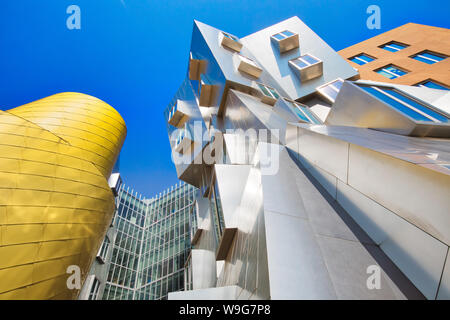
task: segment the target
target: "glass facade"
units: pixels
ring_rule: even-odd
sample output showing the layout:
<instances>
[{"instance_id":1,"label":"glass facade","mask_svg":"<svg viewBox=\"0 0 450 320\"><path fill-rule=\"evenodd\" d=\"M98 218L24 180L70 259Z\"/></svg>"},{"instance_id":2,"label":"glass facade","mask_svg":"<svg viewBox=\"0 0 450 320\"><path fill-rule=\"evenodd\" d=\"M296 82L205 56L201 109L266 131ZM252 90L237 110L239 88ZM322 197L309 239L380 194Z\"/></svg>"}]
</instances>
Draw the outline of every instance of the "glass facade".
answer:
<instances>
[{"instance_id":1,"label":"glass facade","mask_svg":"<svg viewBox=\"0 0 450 320\"><path fill-rule=\"evenodd\" d=\"M153 199L146 199L122 187L117 198L117 208L113 223L116 230L116 236L112 247L113 251L108 273L108 277L102 299L107 300L156 300L167 299L168 292L184 290L184 267L190 248L189 213L194 201L196 189L188 184L182 184L171 188Z\"/></svg>"}]
</instances>

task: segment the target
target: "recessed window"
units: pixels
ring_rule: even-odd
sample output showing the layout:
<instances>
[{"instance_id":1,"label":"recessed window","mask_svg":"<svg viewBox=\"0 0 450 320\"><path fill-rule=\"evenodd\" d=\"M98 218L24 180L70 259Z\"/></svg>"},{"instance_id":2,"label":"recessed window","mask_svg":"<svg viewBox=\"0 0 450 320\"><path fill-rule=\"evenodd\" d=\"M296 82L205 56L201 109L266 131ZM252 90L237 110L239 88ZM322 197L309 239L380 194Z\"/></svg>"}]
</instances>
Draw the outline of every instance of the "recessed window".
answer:
<instances>
[{"instance_id":1,"label":"recessed window","mask_svg":"<svg viewBox=\"0 0 450 320\"><path fill-rule=\"evenodd\" d=\"M396 52L401 50L407 47L408 47L408 45L393 41L390 42L379 47L381 48L388 51L392 52Z\"/></svg>"},{"instance_id":2,"label":"recessed window","mask_svg":"<svg viewBox=\"0 0 450 320\"><path fill-rule=\"evenodd\" d=\"M183 112L180 108L182 101L177 99L173 104L168 115L168 123L173 126L180 128L184 125L185 122L189 120L189 116Z\"/></svg>"},{"instance_id":3,"label":"recessed window","mask_svg":"<svg viewBox=\"0 0 450 320\"><path fill-rule=\"evenodd\" d=\"M432 122L435 123L449 122L449 118L441 113L437 112L423 103L409 97L393 88L370 86L359 86L364 90L382 101L398 111L416 121Z\"/></svg>"},{"instance_id":4,"label":"recessed window","mask_svg":"<svg viewBox=\"0 0 450 320\"><path fill-rule=\"evenodd\" d=\"M323 96L331 102L334 102L341 88L344 81L344 80L339 78L337 79L332 81L317 88L317 91Z\"/></svg>"},{"instance_id":5,"label":"recessed window","mask_svg":"<svg viewBox=\"0 0 450 320\"><path fill-rule=\"evenodd\" d=\"M238 54L239 61L238 70L245 73L257 78L260 77L260 76L262 72L262 68L259 67L258 64L251 59L240 54Z\"/></svg>"},{"instance_id":6,"label":"recessed window","mask_svg":"<svg viewBox=\"0 0 450 320\"><path fill-rule=\"evenodd\" d=\"M234 36L224 32L222 32L222 38L221 45L235 51L240 52L242 45L237 37Z\"/></svg>"},{"instance_id":7,"label":"recessed window","mask_svg":"<svg viewBox=\"0 0 450 320\"><path fill-rule=\"evenodd\" d=\"M429 64L433 64L440 61L441 61L448 57L447 56L437 53L426 50L420 53L416 54L410 57L412 58L419 61Z\"/></svg>"},{"instance_id":8,"label":"recessed window","mask_svg":"<svg viewBox=\"0 0 450 320\"><path fill-rule=\"evenodd\" d=\"M301 122L309 123L314 124L322 124L320 120L312 113L308 107L292 100L284 99L290 106Z\"/></svg>"},{"instance_id":9,"label":"recessed window","mask_svg":"<svg viewBox=\"0 0 450 320\"><path fill-rule=\"evenodd\" d=\"M274 105L276 101L280 96L278 92L273 88L264 84L260 83L257 84L263 95L261 98L261 101L270 105Z\"/></svg>"},{"instance_id":10,"label":"recessed window","mask_svg":"<svg viewBox=\"0 0 450 320\"><path fill-rule=\"evenodd\" d=\"M414 86L423 87L425 87L435 89L446 90L450 90L450 88L449 88L444 85L438 83L432 80L426 80L424 81L419 83Z\"/></svg>"},{"instance_id":11,"label":"recessed window","mask_svg":"<svg viewBox=\"0 0 450 320\"><path fill-rule=\"evenodd\" d=\"M393 65L389 65L374 71L390 79L394 79L399 77L408 73L407 71L400 69L400 68Z\"/></svg>"},{"instance_id":12,"label":"recessed window","mask_svg":"<svg viewBox=\"0 0 450 320\"><path fill-rule=\"evenodd\" d=\"M367 55L367 54L362 53L349 59L351 61L360 65L363 65L372 61L376 59L374 58L373 58Z\"/></svg>"},{"instance_id":13,"label":"recessed window","mask_svg":"<svg viewBox=\"0 0 450 320\"><path fill-rule=\"evenodd\" d=\"M239 42L238 38L229 34L228 34L224 32L223 31L223 35L228 38L234 41Z\"/></svg>"}]
</instances>

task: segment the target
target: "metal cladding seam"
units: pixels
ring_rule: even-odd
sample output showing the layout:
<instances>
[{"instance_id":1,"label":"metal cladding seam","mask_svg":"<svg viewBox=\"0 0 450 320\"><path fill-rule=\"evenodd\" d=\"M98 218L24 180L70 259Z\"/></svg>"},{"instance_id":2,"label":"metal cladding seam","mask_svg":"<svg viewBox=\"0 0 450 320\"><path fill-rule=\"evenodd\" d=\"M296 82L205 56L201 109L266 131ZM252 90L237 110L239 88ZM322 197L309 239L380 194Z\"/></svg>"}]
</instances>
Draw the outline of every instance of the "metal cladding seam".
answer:
<instances>
[{"instance_id":1,"label":"metal cladding seam","mask_svg":"<svg viewBox=\"0 0 450 320\"><path fill-rule=\"evenodd\" d=\"M67 267L74 264L80 267L83 281L96 254L112 218L115 206L114 197L107 182L126 136L125 122L117 111L101 100L81 93L61 93L6 111L0 111L0 299L75 299L80 290L68 290L66 282L68 278Z\"/></svg>"}]
</instances>

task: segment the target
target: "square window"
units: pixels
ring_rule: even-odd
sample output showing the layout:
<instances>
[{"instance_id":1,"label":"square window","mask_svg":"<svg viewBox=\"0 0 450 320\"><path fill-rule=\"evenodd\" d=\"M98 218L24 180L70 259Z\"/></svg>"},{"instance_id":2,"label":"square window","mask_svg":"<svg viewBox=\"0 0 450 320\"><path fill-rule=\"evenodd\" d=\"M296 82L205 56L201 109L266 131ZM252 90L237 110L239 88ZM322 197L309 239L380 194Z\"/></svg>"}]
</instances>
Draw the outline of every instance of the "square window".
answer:
<instances>
[{"instance_id":1,"label":"square window","mask_svg":"<svg viewBox=\"0 0 450 320\"><path fill-rule=\"evenodd\" d=\"M388 65L386 66L381 68L374 71L390 79L395 79L399 77L408 73L408 72L396 66L392 65Z\"/></svg>"},{"instance_id":2,"label":"square window","mask_svg":"<svg viewBox=\"0 0 450 320\"><path fill-rule=\"evenodd\" d=\"M381 48L388 51L392 52L396 52L401 50L407 47L408 47L408 45L400 43L395 41L392 41L390 42L380 46L380 48Z\"/></svg>"},{"instance_id":3,"label":"square window","mask_svg":"<svg viewBox=\"0 0 450 320\"><path fill-rule=\"evenodd\" d=\"M351 61L360 65L363 65L372 61L376 59L366 54L362 53L349 59Z\"/></svg>"},{"instance_id":4,"label":"square window","mask_svg":"<svg viewBox=\"0 0 450 320\"><path fill-rule=\"evenodd\" d=\"M447 58L448 57L444 55L426 50L425 51L418 53L410 57L412 58L419 61L429 64L433 64L437 62L439 62Z\"/></svg>"}]
</instances>

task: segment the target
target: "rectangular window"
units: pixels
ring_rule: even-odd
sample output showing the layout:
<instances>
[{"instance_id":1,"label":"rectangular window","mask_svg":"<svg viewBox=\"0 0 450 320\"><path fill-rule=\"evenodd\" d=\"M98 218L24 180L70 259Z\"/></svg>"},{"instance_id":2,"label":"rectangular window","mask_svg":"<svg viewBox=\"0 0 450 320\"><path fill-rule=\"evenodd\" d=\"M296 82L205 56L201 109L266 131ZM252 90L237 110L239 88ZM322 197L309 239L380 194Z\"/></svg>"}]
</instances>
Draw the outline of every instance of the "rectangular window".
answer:
<instances>
[{"instance_id":1,"label":"rectangular window","mask_svg":"<svg viewBox=\"0 0 450 320\"><path fill-rule=\"evenodd\" d=\"M448 57L444 55L426 50L425 51L418 53L410 57L412 58L419 61L429 64L433 64L437 62L439 62L447 58Z\"/></svg>"},{"instance_id":2,"label":"rectangular window","mask_svg":"<svg viewBox=\"0 0 450 320\"><path fill-rule=\"evenodd\" d=\"M310 111L308 107L297 102L285 99L286 102L289 103L292 108L292 109L297 116L298 116L300 120L307 123L316 124L321 124L321 121Z\"/></svg>"},{"instance_id":3,"label":"rectangular window","mask_svg":"<svg viewBox=\"0 0 450 320\"><path fill-rule=\"evenodd\" d=\"M294 36L295 34L287 30L284 31L279 33L278 33L272 36L278 40L282 40L289 37Z\"/></svg>"},{"instance_id":4,"label":"rectangular window","mask_svg":"<svg viewBox=\"0 0 450 320\"><path fill-rule=\"evenodd\" d=\"M439 123L443 122L449 123L449 118L435 111L421 102L417 101L394 89L390 88L370 86L359 86L364 90L392 107L393 108L416 121L435 122Z\"/></svg>"},{"instance_id":5,"label":"rectangular window","mask_svg":"<svg viewBox=\"0 0 450 320\"><path fill-rule=\"evenodd\" d=\"M332 81L317 88L317 91L327 99L332 102L334 102L341 88L344 81L345 80L343 80L339 78L337 79Z\"/></svg>"},{"instance_id":6,"label":"rectangular window","mask_svg":"<svg viewBox=\"0 0 450 320\"><path fill-rule=\"evenodd\" d=\"M258 84L259 87L265 96L272 98L277 99L280 97L276 90L266 85L259 83Z\"/></svg>"},{"instance_id":7,"label":"rectangular window","mask_svg":"<svg viewBox=\"0 0 450 320\"><path fill-rule=\"evenodd\" d=\"M421 82L415 85L416 86L422 87L426 87L434 89L446 90L450 90L449 88L432 80L427 80L422 82Z\"/></svg>"},{"instance_id":8,"label":"rectangular window","mask_svg":"<svg viewBox=\"0 0 450 320\"><path fill-rule=\"evenodd\" d=\"M106 236L103 242L99 253L98 256L101 260L101 262L105 263L110 243L108 236Z\"/></svg>"},{"instance_id":9,"label":"rectangular window","mask_svg":"<svg viewBox=\"0 0 450 320\"><path fill-rule=\"evenodd\" d=\"M223 31L223 35L228 38L236 42L239 42L239 40L235 37L231 35L224 32Z\"/></svg>"},{"instance_id":10,"label":"rectangular window","mask_svg":"<svg viewBox=\"0 0 450 320\"><path fill-rule=\"evenodd\" d=\"M405 71L393 65L388 65L386 66L374 71L390 79L395 79L403 75L407 74L407 71Z\"/></svg>"},{"instance_id":11,"label":"rectangular window","mask_svg":"<svg viewBox=\"0 0 450 320\"><path fill-rule=\"evenodd\" d=\"M309 54L306 54L306 55L299 57L290 61L293 64L300 69L308 67L312 65L320 62L320 60L316 58Z\"/></svg>"},{"instance_id":12,"label":"rectangular window","mask_svg":"<svg viewBox=\"0 0 450 320\"><path fill-rule=\"evenodd\" d=\"M93 284L92 284L88 299L89 300L96 300L97 298L98 293L100 284L99 280L96 278L94 278Z\"/></svg>"},{"instance_id":13,"label":"rectangular window","mask_svg":"<svg viewBox=\"0 0 450 320\"><path fill-rule=\"evenodd\" d=\"M363 65L372 61L376 59L374 58L373 58L367 55L367 54L362 53L349 59L351 61L360 65Z\"/></svg>"},{"instance_id":14,"label":"rectangular window","mask_svg":"<svg viewBox=\"0 0 450 320\"><path fill-rule=\"evenodd\" d=\"M392 52L396 52L405 48L409 46L408 45L393 41L390 42L385 44L379 47L381 48L388 51Z\"/></svg>"}]
</instances>

